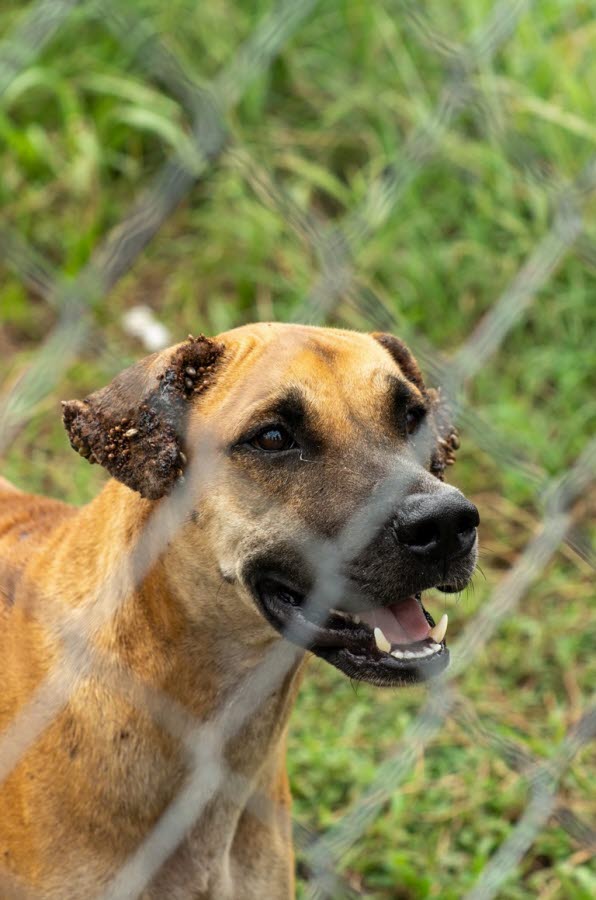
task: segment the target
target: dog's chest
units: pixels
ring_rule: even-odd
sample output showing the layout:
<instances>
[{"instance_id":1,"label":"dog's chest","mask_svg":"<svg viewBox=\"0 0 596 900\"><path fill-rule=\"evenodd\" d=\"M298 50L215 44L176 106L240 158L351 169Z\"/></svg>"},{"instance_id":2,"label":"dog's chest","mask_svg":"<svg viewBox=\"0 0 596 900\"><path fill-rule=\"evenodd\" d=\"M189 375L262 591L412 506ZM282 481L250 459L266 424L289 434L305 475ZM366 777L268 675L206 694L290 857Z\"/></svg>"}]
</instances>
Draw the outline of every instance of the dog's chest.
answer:
<instances>
[{"instance_id":1,"label":"dog's chest","mask_svg":"<svg viewBox=\"0 0 596 900\"><path fill-rule=\"evenodd\" d=\"M151 885L142 896L143 900L161 900L165 895L171 900L253 900L257 897L274 897L278 900L289 900L293 895L293 858L290 843L286 838L290 830L284 825L280 834L275 823L263 829L263 822L255 821L253 813L242 810L229 802L216 800L192 831L189 836L162 868Z\"/></svg>"}]
</instances>

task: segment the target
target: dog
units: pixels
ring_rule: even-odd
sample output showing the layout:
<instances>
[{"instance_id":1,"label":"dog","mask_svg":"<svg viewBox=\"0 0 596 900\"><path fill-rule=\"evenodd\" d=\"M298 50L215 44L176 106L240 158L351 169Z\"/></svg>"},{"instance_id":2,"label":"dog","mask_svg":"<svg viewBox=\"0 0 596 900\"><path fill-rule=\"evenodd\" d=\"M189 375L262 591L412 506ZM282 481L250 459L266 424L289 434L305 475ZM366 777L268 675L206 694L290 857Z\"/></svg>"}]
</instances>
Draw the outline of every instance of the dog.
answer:
<instances>
[{"instance_id":1,"label":"dog","mask_svg":"<svg viewBox=\"0 0 596 900\"><path fill-rule=\"evenodd\" d=\"M421 602L424 590L460 591L469 581L476 565L478 513L474 505L442 479L460 443L440 392L426 387L416 361L404 343L393 335L263 322L238 328L214 338L191 337L130 367L88 398L63 403L63 419L72 447L89 462L103 466L111 476L97 498L80 509L0 483L0 657L2 661L0 768L0 894L4 897L78 898L140 896L149 900L288 898L294 895L289 786L285 768L285 735L308 650L353 678L391 687L424 681L447 667L446 616L436 624ZM145 872L132 893L125 877L138 875ZM167 842L182 821L179 840Z\"/></svg>"}]
</instances>

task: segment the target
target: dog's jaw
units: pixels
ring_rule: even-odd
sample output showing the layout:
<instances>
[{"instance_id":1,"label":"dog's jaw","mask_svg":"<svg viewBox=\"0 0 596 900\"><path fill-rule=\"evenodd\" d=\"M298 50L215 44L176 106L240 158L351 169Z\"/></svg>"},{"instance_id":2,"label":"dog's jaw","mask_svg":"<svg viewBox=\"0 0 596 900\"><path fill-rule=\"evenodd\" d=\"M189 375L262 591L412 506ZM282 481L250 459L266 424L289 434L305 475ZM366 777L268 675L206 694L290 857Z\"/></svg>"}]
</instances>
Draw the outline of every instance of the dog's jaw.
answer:
<instances>
[{"instance_id":1,"label":"dog's jaw","mask_svg":"<svg viewBox=\"0 0 596 900\"><path fill-rule=\"evenodd\" d=\"M444 614L437 624L422 604L421 594L407 596L391 605L362 610L358 613L318 605L315 594L314 600L279 581L266 576L253 582L255 600L263 615L280 634L293 643L305 648L330 663L350 677L382 686L401 686L423 682L443 672L449 664L449 653L446 642L447 618Z\"/></svg>"}]
</instances>

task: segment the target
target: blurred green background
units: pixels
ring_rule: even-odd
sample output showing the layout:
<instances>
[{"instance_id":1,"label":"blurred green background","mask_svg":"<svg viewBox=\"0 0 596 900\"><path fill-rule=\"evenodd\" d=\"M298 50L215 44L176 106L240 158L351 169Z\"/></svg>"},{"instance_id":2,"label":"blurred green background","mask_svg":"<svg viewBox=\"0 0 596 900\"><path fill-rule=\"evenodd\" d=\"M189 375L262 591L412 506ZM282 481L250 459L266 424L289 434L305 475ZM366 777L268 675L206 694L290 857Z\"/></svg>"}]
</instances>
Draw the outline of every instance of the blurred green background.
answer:
<instances>
[{"instance_id":1,"label":"blurred green background","mask_svg":"<svg viewBox=\"0 0 596 900\"><path fill-rule=\"evenodd\" d=\"M471 333L551 228L562 199L571 197L583 219L583 231L500 346L466 385L468 407L490 426L481 450L463 428L460 462L449 475L481 508L482 571L458 600L435 596L431 610L449 609L453 641L539 528L548 477L565 472L584 447L596 419L595 356L596 193L577 182L596 153L596 2L545 2L497 5L512 31L470 71L471 96L443 133L435 150L354 248L354 290L331 301L323 321L372 331L391 318L398 333L448 359ZM124 313L139 304L148 306L177 342L189 332L213 333L257 319L321 321L303 305L321 273L321 245L299 224L302 216L328 237L357 210L370 209L370 187L405 162L407 141L434 113L446 78L456 77L463 44L473 41L492 13L488 0L451 3L332 0L316 4L266 69L242 83L227 115L228 147L202 174L125 277L106 295L94 297L85 314L90 328L82 346L47 372L2 463L2 473L20 485L81 504L97 493L105 477L71 452L61 426L58 399L86 395L148 350L125 326ZM1 245L14 248L17 235L68 287L171 154L190 154L190 113L150 71L136 31L124 42L110 22L110 3L80 3L39 53L25 59L0 100ZM476 734L450 719L399 790L389 793L380 813L340 862L345 883L370 898L461 898L517 822L528 800L528 782ZM546 759L586 707L595 676L588 607L594 593L592 567L564 545L516 610L458 682L466 711L478 724ZM425 699L424 688L392 693L353 683L315 659L294 712L288 753L300 845L328 831L362 795ZM123 7L171 50L198 84L206 84L234 59L238 48L273 6L270 2L133 1ZM0 406L19 383L64 309L59 293L44 297L35 278L24 277L14 251L1 256ZM587 850L552 819L501 889L500 898L593 898L596 885ZM589 750L582 751L561 781L560 801L584 821L594 812ZM1 54L10 53L10 35L28 6L0 1ZM588 492L575 509L574 541L585 547L595 498ZM306 856L299 850L300 892L310 876ZM518 468L502 449L525 462Z\"/></svg>"}]
</instances>

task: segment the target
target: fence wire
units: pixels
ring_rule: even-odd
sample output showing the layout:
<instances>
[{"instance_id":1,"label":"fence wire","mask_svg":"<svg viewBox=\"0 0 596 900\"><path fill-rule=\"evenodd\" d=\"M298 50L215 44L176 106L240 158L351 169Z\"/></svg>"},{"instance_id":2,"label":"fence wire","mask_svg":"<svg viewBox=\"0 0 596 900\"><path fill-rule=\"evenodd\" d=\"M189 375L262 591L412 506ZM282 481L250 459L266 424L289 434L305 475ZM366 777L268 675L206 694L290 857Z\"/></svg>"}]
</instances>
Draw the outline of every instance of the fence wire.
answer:
<instances>
[{"instance_id":1,"label":"fence wire","mask_svg":"<svg viewBox=\"0 0 596 900\"><path fill-rule=\"evenodd\" d=\"M202 82L168 49L150 18L111 0L86 3L42 1L31 6L0 46L0 94L4 94L74 13L99 20L121 42L143 75L162 84L186 109L192 126L185 143L172 154L119 225L96 248L89 262L75 278L66 277L9 227L0 230L0 244L6 265L57 310L57 323L26 370L0 390L0 451L6 451L41 400L54 392L61 375L86 345L95 308L130 268L191 188L223 160L240 171L262 201L283 219L318 262L319 274L295 318L307 322L324 322L345 304L379 329L404 331L401 323L363 280L358 268L358 256L421 172L441 153L443 140L456 119L470 107L491 115L477 75L514 33L520 19L531 11L531 2L500 0L464 46L444 38L415 3L395 2L391 11L407 17L416 36L443 61L448 74L437 104L405 144L401 153L369 187L360 206L331 228L300 208L270 171L235 137L229 114L258 74L266 70L303 23L323 5L310 0L278 3L209 84ZM506 740L478 718L458 687L458 679L502 622L508 618L563 543L594 567L594 552L574 534L574 505L593 480L596 467L596 441L589 442L571 469L553 480L529 464L522 450L512 450L466 399L474 377L490 356L495 354L573 246L591 259L582 213L596 186L596 160L592 160L573 185L556 186L556 209L551 226L490 310L449 361L416 332L403 334L435 381L441 383L462 426L498 464L521 472L546 500L542 525L452 649L453 662L366 791L333 827L318 836L296 830L310 873L306 897L341 898L361 895L341 876L342 860L407 776L422 749L433 740L449 715L503 760L530 788L526 809L467 894L468 900L486 900L495 896L543 829L555 820L583 848L594 846L594 830L558 799L557 787L568 766L596 732L596 709L588 708L548 759L538 758L525 746ZM155 878L215 796L248 796L249 783L226 764L226 749L295 664L300 652L289 642L280 641L209 720L197 721L186 709L117 666L88 639L117 614L134 587L140 584L217 469L218 457L211 435L200 435L202 447L180 485L150 515L137 548L122 555L98 587L94 603L68 616L51 613L50 626L63 649L59 660L0 739L0 777L2 781L63 708L82 680L96 675L119 696L146 712L184 746L188 763L187 781L145 839L99 895L104 900L139 897ZM402 461L335 539L324 542L303 528L305 551L317 575L306 605L309 618L323 620L342 593L343 566L361 550L410 486L413 472ZM229 397L230 412L264 395L271 357L243 385L243 395ZM0 885L9 896L35 897L33 890L0 869ZM267 797L252 797L250 812L265 823L280 815ZM421 454L430 435L423 432L418 446Z\"/></svg>"}]
</instances>

